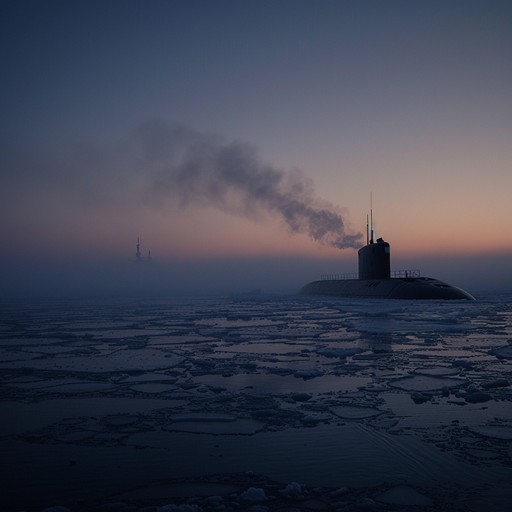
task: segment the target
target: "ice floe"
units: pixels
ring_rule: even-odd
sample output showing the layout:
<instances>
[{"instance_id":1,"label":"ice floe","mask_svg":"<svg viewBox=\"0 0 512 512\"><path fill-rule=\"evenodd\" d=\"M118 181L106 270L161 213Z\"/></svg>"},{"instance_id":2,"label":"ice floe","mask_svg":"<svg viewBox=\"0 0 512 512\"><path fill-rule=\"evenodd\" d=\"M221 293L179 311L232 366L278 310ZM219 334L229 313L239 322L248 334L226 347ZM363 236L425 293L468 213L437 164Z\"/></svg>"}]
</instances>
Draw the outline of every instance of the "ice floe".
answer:
<instances>
[{"instance_id":1,"label":"ice floe","mask_svg":"<svg viewBox=\"0 0 512 512\"><path fill-rule=\"evenodd\" d=\"M311 379L322 376L325 373L321 370L316 368L311 368L313 369L303 369L295 371L294 374L295 377L304 379L305 380Z\"/></svg>"},{"instance_id":2,"label":"ice floe","mask_svg":"<svg viewBox=\"0 0 512 512\"><path fill-rule=\"evenodd\" d=\"M424 391L439 390L445 388L451 388L463 385L465 381L462 379L439 377L435 377L427 375L415 375L415 376L398 379L390 383L391 386L408 391Z\"/></svg>"},{"instance_id":3,"label":"ice floe","mask_svg":"<svg viewBox=\"0 0 512 512\"><path fill-rule=\"evenodd\" d=\"M147 370L153 370L171 368L179 364L183 361L183 357L173 354L151 349L141 349L131 350L120 350L105 356L66 356L25 360L20 363L16 362L0 362L0 368L23 368L81 372L101 373L114 371Z\"/></svg>"},{"instance_id":4,"label":"ice floe","mask_svg":"<svg viewBox=\"0 0 512 512\"><path fill-rule=\"evenodd\" d=\"M508 440L512 440L512 425L489 425L485 426L474 426L470 428L470 431L475 433L481 436L496 439Z\"/></svg>"},{"instance_id":5,"label":"ice floe","mask_svg":"<svg viewBox=\"0 0 512 512\"><path fill-rule=\"evenodd\" d=\"M385 412L374 408L366 407L355 406L345 405L340 406L335 406L330 408L330 411L337 416L341 418L348 419L360 419L374 417L379 415Z\"/></svg>"},{"instance_id":6,"label":"ice floe","mask_svg":"<svg viewBox=\"0 0 512 512\"><path fill-rule=\"evenodd\" d=\"M263 430L264 424L259 421L248 418L238 418L223 414L199 414L177 415L170 417L171 423L163 427L166 431L185 432L206 434L227 435L250 435Z\"/></svg>"},{"instance_id":7,"label":"ice floe","mask_svg":"<svg viewBox=\"0 0 512 512\"><path fill-rule=\"evenodd\" d=\"M250 488L243 492L239 497L242 502L249 503L261 503L267 501L267 497L264 490L261 488L250 487Z\"/></svg>"}]
</instances>

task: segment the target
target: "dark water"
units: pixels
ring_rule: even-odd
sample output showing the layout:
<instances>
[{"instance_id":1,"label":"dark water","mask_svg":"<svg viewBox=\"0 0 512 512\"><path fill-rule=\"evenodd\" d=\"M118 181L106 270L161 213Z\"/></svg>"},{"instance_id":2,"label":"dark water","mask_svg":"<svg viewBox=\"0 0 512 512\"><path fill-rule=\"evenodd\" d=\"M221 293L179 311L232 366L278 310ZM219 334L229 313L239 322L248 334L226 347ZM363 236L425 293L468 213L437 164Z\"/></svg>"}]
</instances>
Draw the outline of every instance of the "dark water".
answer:
<instances>
[{"instance_id":1,"label":"dark water","mask_svg":"<svg viewBox=\"0 0 512 512\"><path fill-rule=\"evenodd\" d=\"M512 304L510 295L480 297L478 302L439 302L375 301L272 296L48 302L3 304L0 327L0 453L4 468L3 510L39 510L58 505L74 510L152 510L180 512L295 509L314 510L469 510L507 510L512 497Z\"/></svg>"}]
</instances>

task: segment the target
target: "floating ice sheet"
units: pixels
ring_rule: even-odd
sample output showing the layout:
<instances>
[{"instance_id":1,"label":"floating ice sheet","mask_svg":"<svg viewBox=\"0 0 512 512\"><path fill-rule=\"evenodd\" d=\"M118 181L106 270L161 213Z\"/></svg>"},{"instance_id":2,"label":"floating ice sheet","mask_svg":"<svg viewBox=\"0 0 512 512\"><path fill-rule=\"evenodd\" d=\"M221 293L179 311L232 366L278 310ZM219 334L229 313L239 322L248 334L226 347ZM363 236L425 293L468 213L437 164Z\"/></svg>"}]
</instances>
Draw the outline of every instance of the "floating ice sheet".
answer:
<instances>
[{"instance_id":1,"label":"floating ice sheet","mask_svg":"<svg viewBox=\"0 0 512 512\"><path fill-rule=\"evenodd\" d=\"M345 405L330 407L331 412L337 416L344 419L360 419L373 417L382 414L384 411L374 408L368 407L364 407Z\"/></svg>"},{"instance_id":2,"label":"floating ice sheet","mask_svg":"<svg viewBox=\"0 0 512 512\"><path fill-rule=\"evenodd\" d=\"M384 401L382 408L389 410L399 419L398 428L409 428L416 429L442 427L450 426L455 423L460 425L475 426L482 425L495 418L512 423L512 409L507 402L490 402L483 404L468 404L464 400L438 396L434 398L434 402L430 401L420 404L415 404L409 394L384 392L379 395Z\"/></svg>"},{"instance_id":3,"label":"floating ice sheet","mask_svg":"<svg viewBox=\"0 0 512 512\"><path fill-rule=\"evenodd\" d=\"M117 351L107 356L92 356L88 355L80 356L56 357L30 360L19 362L0 362L0 368L26 368L52 370L100 373L104 372L154 370L171 368L181 363L185 358L174 354L151 349L140 349L132 350L126 349Z\"/></svg>"},{"instance_id":4,"label":"floating ice sheet","mask_svg":"<svg viewBox=\"0 0 512 512\"><path fill-rule=\"evenodd\" d=\"M176 386L169 384L158 383L143 383L130 386L135 391L145 393L157 393L170 392L176 390L177 388Z\"/></svg>"},{"instance_id":5,"label":"floating ice sheet","mask_svg":"<svg viewBox=\"0 0 512 512\"><path fill-rule=\"evenodd\" d=\"M187 432L201 434L230 435L244 435L255 434L263 429L264 424L254 419L230 417L226 415L189 415L178 419L174 418L172 422L163 428L168 431Z\"/></svg>"},{"instance_id":6,"label":"floating ice sheet","mask_svg":"<svg viewBox=\"0 0 512 512\"><path fill-rule=\"evenodd\" d=\"M509 344L509 345L497 348L490 351L488 352L491 354L499 358L508 359L512 359L512 344Z\"/></svg>"},{"instance_id":7,"label":"floating ice sheet","mask_svg":"<svg viewBox=\"0 0 512 512\"><path fill-rule=\"evenodd\" d=\"M74 418L88 416L101 416L119 413L143 413L157 409L162 409L186 405L187 401L179 400L145 399L99 397L101 398L69 398L49 399L35 403L24 403L9 401L0 401L0 416L4 419L0 423L0 435L4 436L21 434L28 430L34 430L62 420L66 418Z\"/></svg>"},{"instance_id":8,"label":"floating ice sheet","mask_svg":"<svg viewBox=\"0 0 512 512\"><path fill-rule=\"evenodd\" d=\"M481 426L471 427L471 431L481 436L486 437L497 439L508 440L512 440L512 425L490 425L486 426Z\"/></svg>"},{"instance_id":9,"label":"floating ice sheet","mask_svg":"<svg viewBox=\"0 0 512 512\"><path fill-rule=\"evenodd\" d=\"M426 375L414 375L416 376L402 378L391 382L391 386L410 391L424 391L439 390L443 388L451 388L463 385L466 381L464 379L460 379L444 377L437 377Z\"/></svg>"},{"instance_id":10,"label":"floating ice sheet","mask_svg":"<svg viewBox=\"0 0 512 512\"><path fill-rule=\"evenodd\" d=\"M297 378L293 376L284 376L269 374L259 374L239 374L228 377L224 377L216 375L207 375L199 376L194 379L198 382L212 386L217 386L232 391L238 391L249 388L258 393L271 393L275 394L295 392L323 392L335 390L354 391L370 383L371 379L367 377L363 377L347 375L338 376L334 375L324 375L309 379Z\"/></svg>"}]
</instances>

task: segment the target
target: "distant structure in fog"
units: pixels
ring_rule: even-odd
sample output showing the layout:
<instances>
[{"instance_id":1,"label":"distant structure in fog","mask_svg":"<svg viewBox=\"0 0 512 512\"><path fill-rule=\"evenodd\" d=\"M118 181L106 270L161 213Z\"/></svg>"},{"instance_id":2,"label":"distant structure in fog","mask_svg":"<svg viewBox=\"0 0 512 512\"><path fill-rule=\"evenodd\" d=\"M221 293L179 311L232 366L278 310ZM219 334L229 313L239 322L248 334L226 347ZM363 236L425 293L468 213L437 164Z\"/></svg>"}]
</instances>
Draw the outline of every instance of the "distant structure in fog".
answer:
<instances>
[{"instance_id":1,"label":"distant structure in fog","mask_svg":"<svg viewBox=\"0 0 512 512\"><path fill-rule=\"evenodd\" d=\"M149 249L147 258L143 258L141 251L140 240L138 236L137 239L136 250L135 259L137 263L146 262L151 263L152 261L151 251Z\"/></svg>"},{"instance_id":2,"label":"distant structure in fog","mask_svg":"<svg viewBox=\"0 0 512 512\"><path fill-rule=\"evenodd\" d=\"M140 250L140 244L139 237L137 237L136 254L136 261L139 262L143 259L142 258Z\"/></svg>"}]
</instances>

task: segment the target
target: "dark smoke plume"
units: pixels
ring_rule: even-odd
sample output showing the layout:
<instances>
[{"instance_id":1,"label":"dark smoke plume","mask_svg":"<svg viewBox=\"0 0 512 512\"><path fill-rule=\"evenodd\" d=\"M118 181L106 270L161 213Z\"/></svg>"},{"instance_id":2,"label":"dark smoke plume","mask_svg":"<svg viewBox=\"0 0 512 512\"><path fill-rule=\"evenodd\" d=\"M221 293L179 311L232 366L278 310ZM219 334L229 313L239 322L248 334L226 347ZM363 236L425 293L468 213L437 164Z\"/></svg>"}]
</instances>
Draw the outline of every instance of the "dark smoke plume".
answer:
<instances>
[{"instance_id":1,"label":"dark smoke plume","mask_svg":"<svg viewBox=\"0 0 512 512\"><path fill-rule=\"evenodd\" d=\"M195 131L183 126L172 126L156 120L142 125L128 137L114 144L81 143L73 145L60 144L55 147L9 148L0 152L0 169L7 170L7 175L0 174L0 185L9 192L0 206L0 213L20 208L20 204L25 204L24 210L34 213L35 224L50 216L67 218L83 211L87 212L105 209L121 218L123 212L132 212L137 206L166 208L177 204L183 207L190 205L208 206L252 219L260 219L266 215L279 216L293 233L305 233L316 241L339 248L360 246L361 234L351 232L345 224L342 210L317 197L311 180L297 171L284 171L263 162L252 145L241 142L226 143L220 136Z\"/></svg>"},{"instance_id":2,"label":"dark smoke plume","mask_svg":"<svg viewBox=\"0 0 512 512\"><path fill-rule=\"evenodd\" d=\"M142 147L144 157L141 163L152 180L152 197L155 192L163 200L171 195L176 196L182 205L193 203L216 207L228 212L252 218L260 216L263 212L276 213L285 221L291 232L308 234L313 240L339 248L359 247L362 234L348 232L341 214L333 205L316 197L312 181L298 172L286 172L262 162L252 145L241 142L225 143L216 136L199 133L183 127L173 127L154 122L146 124L139 129L137 138Z\"/></svg>"}]
</instances>

